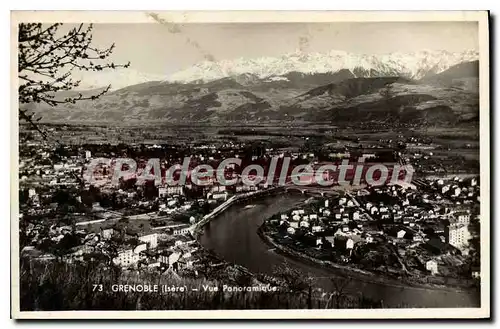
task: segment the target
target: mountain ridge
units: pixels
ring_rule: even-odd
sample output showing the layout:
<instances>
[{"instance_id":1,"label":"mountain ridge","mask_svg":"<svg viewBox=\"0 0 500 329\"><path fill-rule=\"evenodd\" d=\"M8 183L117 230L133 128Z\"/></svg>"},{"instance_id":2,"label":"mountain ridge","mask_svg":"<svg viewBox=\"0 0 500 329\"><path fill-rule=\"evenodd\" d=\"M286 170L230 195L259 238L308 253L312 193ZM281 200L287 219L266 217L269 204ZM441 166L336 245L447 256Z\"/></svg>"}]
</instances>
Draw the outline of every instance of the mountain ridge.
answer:
<instances>
[{"instance_id":1,"label":"mountain ridge","mask_svg":"<svg viewBox=\"0 0 500 329\"><path fill-rule=\"evenodd\" d=\"M186 69L176 72L163 81L184 83L195 82L206 82L246 74L254 75L262 79L279 76L284 76L290 72L309 73L334 73L343 70L349 70L356 77L399 76L418 80L426 76L443 72L449 68L462 62L467 62L478 60L480 54L472 49L460 52L436 51L424 51L409 53L395 53L375 55L357 54L340 51L332 51L325 53L290 53L278 57L242 58L230 60L222 60L217 62L209 61L200 62Z\"/></svg>"},{"instance_id":2,"label":"mountain ridge","mask_svg":"<svg viewBox=\"0 0 500 329\"><path fill-rule=\"evenodd\" d=\"M465 120L472 120L479 115L478 88L470 90L456 86L439 85L434 85L401 77L349 78L349 75L318 74L319 85L313 83L315 74L304 75L299 73L289 75L293 81L282 81L250 80L240 83L230 77L204 83L181 84L179 83L149 82L113 91L94 101L89 100L51 108L42 104L29 104L27 108L41 115L44 121L57 122L65 121L125 123L156 122L186 123L191 122L255 122L300 120L314 122L341 122L352 124L374 120L385 124L418 122L431 125L438 124L446 125ZM461 72L460 68L453 73L453 81L457 81L457 74ZM330 79L334 81L327 84L322 83Z\"/></svg>"},{"instance_id":3,"label":"mountain ridge","mask_svg":"<svg viewBox=\"0 0 500 329\"><path fill-rule=\"evenodd\" d=\"M151 82L179 83L183 84L190 83L201 84L229 77L234 79L242 85L254 84L258 81L265 80L269 82L286 81L291 78L296 80L298 74L343 74L344 76L359 77L400 76L417 80L440 73L459 63L479 60L479 53L474 50L466 50L461 52L433 51L426 50L408 53L370 54L358 54L332 50L324 53L291 53L275 57L239 58L222 60L217 62L203 61L170 74L157 74L140 72L133 68L109 70L96 72L74 71L72 77L76 80L81 80L80 90L96 89L111 85L111 90L116 90L134 85Z\"/></svg>"}]
</instances>

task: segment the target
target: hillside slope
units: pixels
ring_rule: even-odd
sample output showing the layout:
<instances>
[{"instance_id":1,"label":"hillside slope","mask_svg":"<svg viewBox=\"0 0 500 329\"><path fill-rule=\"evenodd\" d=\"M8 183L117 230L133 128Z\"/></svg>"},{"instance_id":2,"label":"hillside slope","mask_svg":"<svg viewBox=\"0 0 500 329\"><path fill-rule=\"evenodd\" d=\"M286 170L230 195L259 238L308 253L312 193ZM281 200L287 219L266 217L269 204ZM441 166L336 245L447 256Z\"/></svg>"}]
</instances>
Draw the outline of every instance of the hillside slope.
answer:
<instances>
[{"instance_id":1,"label":"hillside slope","mask_svg":"<svg viewBox=\"0 0 500 329\"><path fill-rule=\"evenodd\" d=\"M186 83L148 82L113 91L94 101L84 101L52 108L43 104L30 104L25 106L42 116L44 121L59 122L71 122L130 123L153 122L187 123L194 122L249 122L302 120L316 122L330 121L352 123L372 120L390 123L402 123L415 121L424 124L453 124L459 121L478 117L478 88L471 84L464 86L464 82L474 78L474 64L465 63L440 73L418 81L396 76L361 78L354 78L350 71L331 73L308 74L292 72L284 76L260 79L252 75L242 75L235 78L227 78L206 82ZM65 98L69 95L57 95Z\"/></svg>"}]
</instances>

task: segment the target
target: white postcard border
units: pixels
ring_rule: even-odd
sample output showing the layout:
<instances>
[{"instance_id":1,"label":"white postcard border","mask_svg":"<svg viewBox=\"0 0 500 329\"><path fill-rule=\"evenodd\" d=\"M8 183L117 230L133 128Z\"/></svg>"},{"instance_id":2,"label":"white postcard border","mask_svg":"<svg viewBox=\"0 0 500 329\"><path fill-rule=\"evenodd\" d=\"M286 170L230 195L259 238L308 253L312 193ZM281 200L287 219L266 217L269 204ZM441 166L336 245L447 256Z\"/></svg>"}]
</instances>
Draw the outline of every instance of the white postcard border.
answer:
<instances>
[{"instance_id":1,"label":"white postcard border","mask_svg":"<svg viewBox=\"0 0 500 329\"><path fill-rule=\"evenodd\" d=\"M489 42L488 11L313 11L180 11L154 12L171 24L181 23L284 22L378 22L435 21L477 21L479 25L480 101L480 137L481 221L481 308L445 308L393 309L285 310L225 310L165 311L20 311L19 298L19 252L18 147L17 46L17 24L26 21L76 23L155 23L154 19L148 15L148 11L12 11L11 16L11 179L11 316L16 319L147 319L322 319L395 319L418 318L434 319L467 318L490 318L490 155Z\"/></svg>"}]
</instances>

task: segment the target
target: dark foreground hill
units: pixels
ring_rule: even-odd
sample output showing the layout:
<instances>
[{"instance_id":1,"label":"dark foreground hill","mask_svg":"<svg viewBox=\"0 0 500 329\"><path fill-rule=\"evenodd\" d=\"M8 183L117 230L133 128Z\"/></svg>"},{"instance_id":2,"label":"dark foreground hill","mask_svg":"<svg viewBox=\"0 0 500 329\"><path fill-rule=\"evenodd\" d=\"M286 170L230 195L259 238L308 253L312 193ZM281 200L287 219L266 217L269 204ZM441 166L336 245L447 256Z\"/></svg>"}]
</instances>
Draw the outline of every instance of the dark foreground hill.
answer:
<instances>
[{"instance_id":1,"label":"dark foreground hill","mask_svg":"<svg viewBox=\"0 0 500 329\"><path fill-rule=\"evenodd\" d=\"M301 309L314 308L318 309L331 308L381 308L383 303L364 297L361 293L355 294L342 293L339 298L329 298L333 291L326 294L319 294L310 289L295 292L286 287L278 286L284 291L272 292L249 291L223 292L223 285L236 286L250 286L248 282L235 282L226 278L212 279L181 277L174 274L144 273L124 273L117 269L105 269L88 264L77 265L53 262L37 266L23 263L20 269L20 311L117 310L198 310L245 309ZM186 292L153 293L113 291L112 285L146 285L149 284L165 285L171 287L189 287ZM203 286L218 287L219 291L206 291ZM197 287L197 291L190 290Z\"/></svg>"}]
</instances>

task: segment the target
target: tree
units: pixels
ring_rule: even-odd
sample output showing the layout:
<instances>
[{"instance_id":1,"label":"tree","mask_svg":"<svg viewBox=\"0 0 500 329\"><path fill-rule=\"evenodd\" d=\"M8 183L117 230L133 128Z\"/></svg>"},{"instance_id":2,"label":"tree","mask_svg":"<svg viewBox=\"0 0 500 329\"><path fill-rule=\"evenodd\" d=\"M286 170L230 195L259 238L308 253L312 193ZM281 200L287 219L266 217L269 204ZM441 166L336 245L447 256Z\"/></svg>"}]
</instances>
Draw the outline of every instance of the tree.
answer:
<instances>
[{"instance_id":1,"label":"tree","mask_svg":"<svg viewBox=\"0 0 500 329\"><path fill-rule=\"evenodd\" d=\"M93 27L91 23L86 27L82 24L65 32L60 29L62 23L56 23L48 26L40 23L21 23L19 27L18 42L18 54L19 104L34 103L45 103L51 106L57 106L58 104L75 103L82 100L94 100L105 94L110 89L110 85L94 95L84 96L80 93L75 96L58 97L57 92L70 91L79 86L80 81L71 79L73 70L90 71L101 71L107 69L115 69L121 67L129 67L130 63L119 65L107 61L114 48L114 44L104 49L98 49L92 45L92 33ZM33 115L26 114L26 110L20 109L20 116L27 121L32 122Z\"/></svg>"},{"instance_id":2,"label":"tree","mask_svg":"<svg viewBox=\"0 0 500 329\"><path fill-rule=\"evenodd\" d=\"M332 284L333 288L325 307L327 310L330 306L330 301L334 300L332 307L339 309L341 306L342 301L346 299L349 294L346 291L349 285L352 281L352 278L339 276L340 277L334 277L330 279Z\"/></svg>"},{"instance_id":3,"label":"tree","mask_svg":"<svg viewBox=\"0 0 500 329\"><path fill-rule=\"evenodd\" d=\"M59 242L56 247L54 251L56 255L62 255L68 252L70 249L80 245L81 244L81 240L80 239L77 235L73 234L66 234Z\"/></svg>"},{"instance_id":4,"label":"tree","mask_svg":"<svg viewBox=\"0 0 500 329\"><path fill-rule=\"evenodd\" d=\"M314 277L308 274L306 275L292 266L285 260L283 263L275 267L273 271L273 275L284 284L287 289L291 292L302 294L307 297L307 306L310 310L313 305L312 301L313 295L313 288L315 281Z\"/></svg>"},{"instance_id":5,"label":"tree","mask_svg":"<svg viewBox=\"0 0 500 329\"><path fill-rule=\"evenodd\" d=\"M279 265L274 267L273 271L273 275L286 285L287 288L292 292L303 292L307 290L312 287L314 279L310 275L306 275L291 265L285 260L283 263Z\"/></svg>"}]
</instances>

